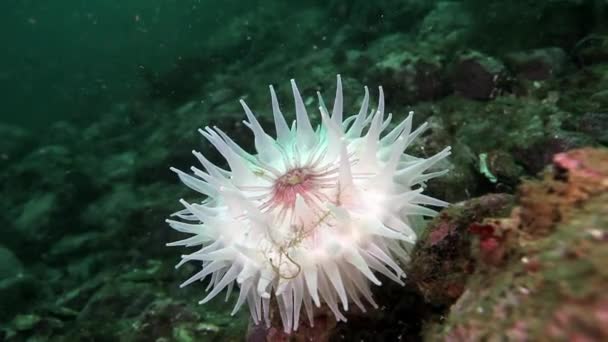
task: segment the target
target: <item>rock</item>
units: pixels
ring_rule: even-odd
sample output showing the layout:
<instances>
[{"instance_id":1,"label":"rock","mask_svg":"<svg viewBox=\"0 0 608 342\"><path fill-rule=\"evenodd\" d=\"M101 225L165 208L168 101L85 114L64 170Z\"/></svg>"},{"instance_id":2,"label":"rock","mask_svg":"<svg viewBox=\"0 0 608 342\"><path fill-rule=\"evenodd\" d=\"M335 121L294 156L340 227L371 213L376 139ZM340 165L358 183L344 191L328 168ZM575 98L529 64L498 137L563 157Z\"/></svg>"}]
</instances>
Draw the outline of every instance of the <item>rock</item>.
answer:
<instances>
[{"instance_id":1,"label":"rock","mask_svg":"<svg viewBox=\"0 0 608 342\"><path fill-rule=\"evenodd\" d=\"M445 165L447 164L450 172L444 176L437 179L433 182L428 184L427 191L435 197L440 198L451 203L458 202L468 199L476 194L480 192L479 182L479 178L477 174L473 172L474 168L473 163L462 151L458 151L448 163L442 163Z\"/></svg>"},{"instance_id":2,"label":"rock","mask_svg":"<svg viewBox=\"0 0 608 342\"><path fill-rule=\"evenodd\" d=\"M22 264L18 258L14 255L12 251L0 245L0 280L10 278L22 273L24 269Z\"/></svg>"},{"instance_id":3,"label":"rock","mask_svg":"<svg viewBox=\"0 0 608 342\"><path fill-rule=\"evenodd\" d=\"M512 205L512 196L504 194L491 194L458 203L445 210L431 222L421 237L412 254L412 260L406 272L414 285L427 301L435 305L450 305L461 295L464 290L468 278L475 268L471 253L470 246L472 235L468 228L473 223L480 222L483 218L497 216L508 213Z\"/></svg>"},{"instance_id":4,"label":"rock","mask_svg":"<svg viewBox=\"0 0 608 342\"><path fill-rule=\"evenodd\" d=\"M42 292L41 288L36 289L36 283L32 276L27 274L20 260L7 248L0 246L0 321L10 318L14 314L22 310L37 297L35 291Z\"/></svg>"},{"instance_id":5,"label":"rock","mask_svg":"<svg viewBox=\"0 0 608 342\"><path fill-rule=\"evenodd\" d=\"M25 203L33 198L37 192L53 192L53 189L64 194L72 185L70 179L71 171L78 166L75 162L75 156L74 151L63 145L47 145L36 149L28 154L18 163L13 164L7 171L5 176L10 178L10 182L4 186L10 191L14 191L13 196L17 203ZM17 191L18 188L21 192Z\"/></svg>"},{"instance_id":6,"label":"rock","mask_svg":"<svg viewBox=\"0 0 608 342\"><path fill-rule=\"evenodd\" d=\"M552 136L544 137L536 142L529 145L516 148L511 152L517 163L521 164L530 174L535 174L541 171L544 166L551 162L553 155L571 149L588 145L590 143L589 139L579 134L568 132L561 132L558 134L553 134Z\"/></svg>"},{"instance_id":7,"label":"rock","mask_svg":"<svg viewBox=\"0 0 608 342\"><path fill-rule=\"evenodd\" d=\"M41 321L40 317L36 315L17 315L13 321L13 324L14 328L18 331L23 331L32 329L37 324Z\"/></svg>"},{"instance_id":8,"label":"rock","mask_svg":"<svg viewBox=\"0 0 608 342\"><path fill-rule=\"evenodd\" d=\"M122 279L129 281L151 281L162 278L161 273L163 270L161 261L155 260L148 260L145 268L136 268L132 269L127 273L122 276Z\"/></svg>"},{"instance_id":9,"label":"rock","mask_svg":"<svg viewBox=\"0 0 608 342\"><path fill-rule=\"evenodd\" d=\"M48 289L46 285L39 283L32 275L25 273L20 273L14 276L6 278L0 278L0 321L11 318L15 314L23 311L33 303L42 298L45 293Z\"/></svg>"},{"instance_id":10,"label":"rock","mask_svg":"<svg viewBox=\"0 0 608 342\"><path fill-rule=\"evenodd\" d=\"M436 166L437 170L442 169L449 169L450 171L445 175L441 177L435 178L433 182L429 182L426 187L426 192L433 197L441 199L451 203L458 202L477 196L480 190L481 178L475 170L476 156L467 145L451 140L448 130L451 124L448 118L437 111L428 118L428 134L424 134L412 144L408 152L415 156L427 158L441 151L446 145L452 145L453 153L449 159L442 161ZM415 117L428 115L425 108L418 112L416 112ZM433 103L428 106L434 107Z\"/></svg>"},{"instance_id":11,"label":"rock","mask_svg":"<svg viewBox=\"0 0 608 342\"><path fill-rule=\"evenodd\" d=\"M509 217L489 219L468 228L478 237L472 244L472 259L476 265L475 272L471 274L462 294L452 306L444 321L429 325L424 338L430 340L500 340L504 339L525 340L563 339L568 340L600 341L608 339L608 332L604 318L608 312L608 297L605 290L608 276L603 270L608 249L608 149L585 148L558 154L553 159L554 169L539 181L529 181L521 186L517 198L518 206L513 209Z\"/></svg>"},{"instance_id":12,"label":"rock","mask_svg":"<svg viewBox=\"0 0 608 342\"><path fill-rule=\"evenodd\" d=\"M486 100L493 99L501 93L506 90L508 83L508 74L505 65L499 60L493 57L474 51L470 51L462 54L457 58L452 67L451 76L451 80L452 86L456 94L469 99L480 100Z\"/></svg>"},{"instance_id":13,"label":"rock","mask_svg":"<svg viewBox=\"0 0 608 342\"><path fill-rule=\"evenodd\" d=\"M605 63L608 59L608 38L604 35L591 35L577 43L575 53L578 64L585 66L588 65L600 63Z\"/></svg>"},{"instance_id":14,"label":"rock","mask_svg":"<svg viewBox=\"0 0 608 342\"><path fill-rule=\"evenodd\" d=\"M167 300L159 300L152 303L137 319L133 325L134 330L128 332L124 337L138 341L146 341L155 340L159 338L166 338L172 341L183 341L181 342L223 340L235 341L241 330L229 330L227 326L208 321L188 305Z\"/></svg>"},{"instance_id":15,"label":"rock","mask_svg":"<svg viewBox=\"0 0 608 342\"><path fill-rule=\"evenodd\" d=\"M237 95L232 88L219 88L216 89L206 96L207 101L209 101L209 106L212 108L233 100Z\"/></svg>"},{"instance_id":16,"label":"rock","mask_svg":"<svg viewBox=\"0 0 608 342\"><path fill-rule=\"evenodd\" d=\"M23 260L27 261L31 258L40 259L48 249L49 241L54 241L64 235L71 230L79 231L81 227L77 222L79 209L87 202L97 195L93 179L89 178L85 173L86 163L81 163L81 156L73 150L61 145L49 145L34 150L28 154L18 163L13 163L0 176L3 193L9 193L11 197L0 197L0 203L5 209L4 214L0 216L0 221L7 221L6 230L11 233L4 237L3 243L11 248ZM24 245L28 246L27 251L19 247Z\"/></svg>"},{"instance_id":17,"label":"rock","mask_svg":"<svg viewBox=\"0 0 608 342\"><path fill-rule=\"evenodd\" d=\"M48 251L49 257L56 259L82 256L87 254L90 250L94 250L96 246L96 242L102 238L101 233L93 231L91 232L86 232L75 234L66 235L50 246Z\"/></svg>"},{"instance_id":18,"label":"rock","mask_svg":"<svg viewBox=\"0 0 608 342\"><path fill-rule=\"evenodd\" d=\"M14 161L15 159L19 159L34 145L34 140L30 133L24 129L20 127L3 124L0 124L0 135L3 139L0 139L0 166L10 161Z\"/></svg>"},{"instance_id":19,"label":"rock","mask_svg":"<svg viewBox=\"0 0 608 342\"><path fill-rule=\"evenodd\" d=\"M20 314L13 319L8 326L7 341L20 341L25 340L44 341L49 340L53 333L64 327L64 323L59 319L52 317L45 317L35 314ZM27 336L30 338L25 338Z\"/></svg>"},{"instance_id":20,"label":"rock","mask_svg":"<svg viewBox=\"0 0 608 342\"><path fill-rule=\"evenodd\" d=\"M278 342L291 340L296 341L313 341L326 342L331 340L331 336L336 334L335 330L337 323L333 314L327 306L323 305L319 308L315 307L312 326L308 321L305 314L300 316L300 320L298 330L289 334L285 333L282 328L282 323L277 305L271 305L270 314L271 325L268 327L263 323L255 325L250 321L247 333L246 342Z\"/></svg>"},{"instance_id":21,"label":"rock","mask_svg":"<svg viewBox=\"0 0 608 342\"><path fill-rule=\"evenodd\" d=\"M419 38L424 42L430 42L433 44L443 45L446 49L440 47L439 51L449 51L447 48L456 46L458 44L462 44L472 27L470 14L466 9L461 2L447 1L435 2L435 8L426 15L422 21L418 33Z\"/></svg>"},{"instance_id":22,"label":"rock","mask_svg":"<svg viewBox=\"0 0 608 342\"><path fill-rule=\"evenodd\" d=\"M46 130L46 134L44 135L43 140L47 145L75 145L82 141L81 132L78 127L73 124L69 122L63 121L59 121L50 125L50 127Z\"/></svg>"},{"instance_id":23,"label":"rock","mask_svg":"<svg viewBox=\"0 0 608 342\"><path fill-rule=\"evenodd\" d=\"M15 219L15 227L29 237L35 240L46 238L46 233L40 230L40 226L48 226L52 224L53 219L53 215L58 205L56 195L52 193L42 193L34 196L22 206L21 214Z\"/></svg>"},{"instance_id":24,"label":"rock","mask_svg":"<svg viewBox=\"0 0 608 342\"><path fill-rule=\"evenodd\" d=\"M434 100L442 97L447 94L447 85L443 70L443 62L441 57L420 51L405 51L394 52L385 57L382 61L377 63L374 69L374 73L378 84L381 84L388 89L397 89L400 91L394 91L387 95L394 102L405 104L412 104L416 102ZM397 93L399 97L394 97Z\"/></svg>"},{"instance_id":25,"label":"rock","mask_svg":"<svg viewBox=\"0 0 608 342\"><path fill-rule=\"evenodd\" d=\"M483 174L484 170L489 173L485 176L489 177L489 181L498 185L502 184L512 189L519 181L519 179L523 173L522 167L517 164L514 158L511 154L501 150L493 150L486 154L480 154L480 170ZM485 159L481 157L485 155Z\"/></svg>"},{"instance_id":26,"label":"rock","mask_svg":"<svg viewBox=\"0 0 608 342\"><path fill-rule=\"evenodd\" d=\"M600 143L608 145L608 112L585 112L582 116L576 123L578 130L585 133L589 135Z\"/></svg>"},{"instance_id":27,"label":"rock","mask_svg":"<svg viewBox=\"0 0 608 342\"><path fill-rule=\"evenodd\" d=\"M541 81L553 78L563 73L567 66L568 58L564 50L557 47L538 49L520 52L510 53L505 56L505 62L510 69L515 73L518 78L534 81Z\"/></svg>"},{"instance_id":28,"label":"rock","mask_svg":"<svg viewBox=\"0 0 608 342\"><path fill-rule=\"evenodd\" d=\"M213 333L217 333L220 331L220 327L217 326L213 324L207 323L200 323L195 326L197 331L208 332Z\"/></svg>"},{"instance_id":29,"label":"rock","mask_svg":"<svg viewBox=\"0 0 608 342\"><path fill-rule=\"evenodd\" d=\"M136 158L137 156L134 151L124 151L124 152L111 155L102 161L100 172L100 178L98 181L103 184L108 186L115 183L119 180L127 180L132 177L135 171Z\"/></svg>"},{"instance_id":30,"label":"rock","mask_svg":"<svg viewBox=\"0 0 608 342\"><path fill-rule=\"evenodd\" d=\"M124 182L120 182L105 192L103 196L87 204L83 210L83 214L81 218L82 222L89 225L94 226L104 222L106 226L113 227L118 233L128 228L126 225L129 217L140 207L140 203L136 200L136 188L131 184Z\"/></svg>"},{"instance_id":31,"label":"rock","mask_svg":"<svg viewBox=\"0 0 608 342\"><path fill-rule=\"evenodd\" d=\"M601 108L605 108L608 107L608 90L604 89L603 89L592 94L590 98L590 100L591 100L597 103Z\"/></svg>"}]
</instances>

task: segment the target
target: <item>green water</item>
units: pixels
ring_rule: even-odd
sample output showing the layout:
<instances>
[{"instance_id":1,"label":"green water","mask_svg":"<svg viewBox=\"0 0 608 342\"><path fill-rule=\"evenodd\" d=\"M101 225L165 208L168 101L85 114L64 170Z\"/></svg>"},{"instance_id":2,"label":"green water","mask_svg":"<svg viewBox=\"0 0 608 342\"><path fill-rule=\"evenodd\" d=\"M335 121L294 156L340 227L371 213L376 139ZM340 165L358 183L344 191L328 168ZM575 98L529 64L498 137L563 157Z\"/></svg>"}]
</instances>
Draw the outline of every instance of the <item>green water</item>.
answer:
<instances>
[{"instance_id":1,"label":"green water","mask_svg":"<svg viewBox=\"0 0 608 342\"><path fill-rule=\"evenodd\" d=\"M216 34L218 29L230 19L258 6L254 2L242 4L238 1L225 1L219 6L202 1L169 1L163 0L94 2L69 0L60 2L6 1L0 4L3 18L1 31L4 50L0 62L2 66L2 98L8 109L2 117L3 122L15 123L28 127L41 128L62 118L69 118L91 120L115 103L128 101L140 92L144 86L139 73L142 67L161 70L169 68L181 56L196 56L204 53L208 37Z\"/></svg>"}]
</instances>

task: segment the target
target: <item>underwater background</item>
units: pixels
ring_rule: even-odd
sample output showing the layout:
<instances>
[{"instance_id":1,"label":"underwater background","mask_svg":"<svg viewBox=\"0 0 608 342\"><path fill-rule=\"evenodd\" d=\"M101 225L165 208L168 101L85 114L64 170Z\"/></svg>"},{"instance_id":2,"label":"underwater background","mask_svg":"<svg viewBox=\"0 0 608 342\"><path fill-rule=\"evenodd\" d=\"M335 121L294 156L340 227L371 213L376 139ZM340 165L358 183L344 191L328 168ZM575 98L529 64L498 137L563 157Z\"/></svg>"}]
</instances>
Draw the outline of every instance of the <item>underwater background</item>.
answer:
<instances>
[{"instance_id":1,"label":"underwater background","mask_svg":"<svg viewBox=\"0 0 608 342\"><path fill-rule=\"evenodd\" d=\"M538 340L608 341L608 149L608 0L482 0L271 1L203 0L55 1L7 0L0 2L0 39L4 48L0 58L0 264L0 341L281 341L289 339L272 329L260 332L250 329L247 309L229 315L235 295L226 302L219 298L203 306L196 303L204 297L203 286L178 287L196 268L190 264L174 270L182 250L164 245L180 238L163 220L181 207L176 199L202 200L181 184L169 166L187 170L194 162L191 149L200 150L220 165L223 159L197 134L197 128L218 125L249 151L254 145L238 100L243 98L272 132L272 118L268 85L273 84L286 108L291 108L289 79L296 78L308 106L316 106L316 91L333 95L336 74L341 74L345 90L345 107L352 112L363 98L363 86L383 86L388 108L400 121L413 109L416 125L428 120L430 128L408 151L425 158L451 144L450 174L427 184L431 196L455 203L430 222L412 254L406 286L386 284L373 290L381 308L365 313L349 312L347 323L324 322L315 329L290 336L291 340L337 341ZM285 115L293 120L293 108Z\"/></svg>"}]
</instances>

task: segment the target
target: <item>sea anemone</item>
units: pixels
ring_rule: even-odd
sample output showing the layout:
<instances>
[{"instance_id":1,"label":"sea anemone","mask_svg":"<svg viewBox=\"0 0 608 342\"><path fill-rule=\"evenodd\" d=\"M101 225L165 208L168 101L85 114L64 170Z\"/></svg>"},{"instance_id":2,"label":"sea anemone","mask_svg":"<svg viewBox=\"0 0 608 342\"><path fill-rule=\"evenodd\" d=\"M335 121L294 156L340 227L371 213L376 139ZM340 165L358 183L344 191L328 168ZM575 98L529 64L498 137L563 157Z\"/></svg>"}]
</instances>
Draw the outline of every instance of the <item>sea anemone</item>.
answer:
<instances>
[{"instance_id":1,"label":"sea anemone","mask_svg":"<svg viewBox=\"0 0 608 342\"><path fill-rule=\"evenodd\" d=\"M369 112L369 92L367 88L359 113L343 120L343 100L341 79L338 74L336 95L331 117L319 93L319 107L322 123L314 130L296 83L291 80L297 118L290 128L281 112L274 88L270 86L272 108L276 130L276 140L266 133L248 106L241 100L247 119L244 123L253 132L256 154L249 154L217 127L200 129L200 133L218 150L228 163L229 171L215 165L199 152L192 151L206 171L192 167L193 176L172 167L185 185L206 196L201 203L190 203L180 200L185 209L172 214L175 219L166 220L172 228L194 236L167 244L171 246L202 246L197 252L183 256L177 267L189 261L199 263L202 269L183 283L182 287L210 276L207 296L199 302L206 303L227 287L229 295L236 282L240 290L232 315L247 301L254 324L269 322L269 308L274 294L285 332L297 331L303 305L311 326L313 322L313 303L318 307L324 303L338 320L347 321L339 305L346 312L352 302L365 312L364 300L377 308L368 283L381 285L377 272L402 285L405 275L399 264L409 262L408 254L416 240L416 232L412 225L412 219L437 214L427 206L447 206L445 202L422 194L426 181L447 172L432 167L451 153L449 147L426 159L403 154L405 150L427 127L426 123L412 131L412 112L389 132L384 134L391 122L391 113L385 119L383 89L379 87L379 101L376 109Z\"/></svg>"}]
</instances>

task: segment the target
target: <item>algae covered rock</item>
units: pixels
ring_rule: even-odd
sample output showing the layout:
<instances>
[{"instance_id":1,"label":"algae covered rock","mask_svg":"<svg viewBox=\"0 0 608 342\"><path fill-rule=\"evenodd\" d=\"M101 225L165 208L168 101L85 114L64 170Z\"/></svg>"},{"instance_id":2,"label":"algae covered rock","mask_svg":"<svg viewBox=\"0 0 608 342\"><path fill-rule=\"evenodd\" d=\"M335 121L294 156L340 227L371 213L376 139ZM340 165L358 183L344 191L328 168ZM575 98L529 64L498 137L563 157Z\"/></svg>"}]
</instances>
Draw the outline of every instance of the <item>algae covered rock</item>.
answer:
<instances>
[{"instance_id":1,"label":"algae covered rock","mask_svg":"<svg viewBox=\"0 0 608 342\"><path fill-rule=\"evenodd\" d=\"M413 252L412 261L407 272L410 280L427 301L437 305L450 305L461 295L469 276L475 269L475 265L471 251L472 232L468 229L470 225L479 220L487 217L498 216L509 211L513 204L512 196L505 194L489 194L481 197L458 203L444 211L430 223Z\"/></svg>"},{"instance_id":2,"label":"algae covered rock","mask_svg":"<svg viewBox=\"0 0 608 342\"><path fill-rule=\"evenodd\" d=\"M19 158L28 151L28 149L34 146L35 141L30 132L20 127L10 125L0 124L0 142L0 166L4 165Z\"/></svg>"},{"instance_id":3,"label":"algae covered rock","mask_svg":"<svg viewBox=\"0 0 608 342\"><path fill-rule=\"evenodd\" d=\"M429 340L442 340L459 341L484 339L549 340L605 340L608 336L605 321L608 299L605 291L608 278L603 266L608 258L608 150L587 148L559 154L554 157L554 167L542 181L533 181L523 185L518 196L519 206L513 210L509 219L488 219L470 228L478 235L472 250L476 256L478 268L470 277L462 295L452 307L444 323L429 326L425 336Z\"/></svg>"},{"instance_id":4,"label":"algae covered rock","mask_svg":"<svg viewBox=\"0 0 608 342\"><path fill-rule=\"evenodd\" d=\"M27 274L21 261L16 257L12 251L0 245L0 321L10 318L14 314L18 312L33 299L35 298L35 288L37 284L31 275Z\"/></svg>"},{"instance_id":5,"label":"algae covered rock","mask_svg":"<svg viewBox=\"0 0 608 342\"><path fill-rule=\"evenodd\" d=\"M494 98L504 91L508 84L508 73L505 65L499 59L474 51L461 54L452 66L451 79L455 93L468 99L481 100L488 100Z\"/></svg>"},{"instance_id":6,"label":"algae covered rock","mask_svg":"<svg viewBox=\"0 0 608 342\"><path fill-rule=\"evenodd\" d=\"M0 244L0 322L10 319L13 315L23 310L25 307L38 298L44 287L36 281L34 277L28 273L21 261L17 258L13 252Z\"/></svg>"},{"instance_id":7,"label":"algae covered rock","mask_svg":"<svg viewBox=\"0 0 608 342\"><path fill-rule=\"evenodd\" d=\"M19 259L15 256L11 250L0 245L0 279L6 279L17 275L23 272L23 266Z\"/></svg>"},{"instance_id":8,"label":"algae covered rock","mask_svg":"<svg viewBox=\"0 0 608 342\"><path fill-rule=\"evenodd\" d=\"M529 80L540 81L549 79L555 77L564 72L568 61L566 52L560 48L554 47L552 48L538 49L511 53L506 56L506 63L513 71L517 76Z\"/></svg>"}]
</instances>

